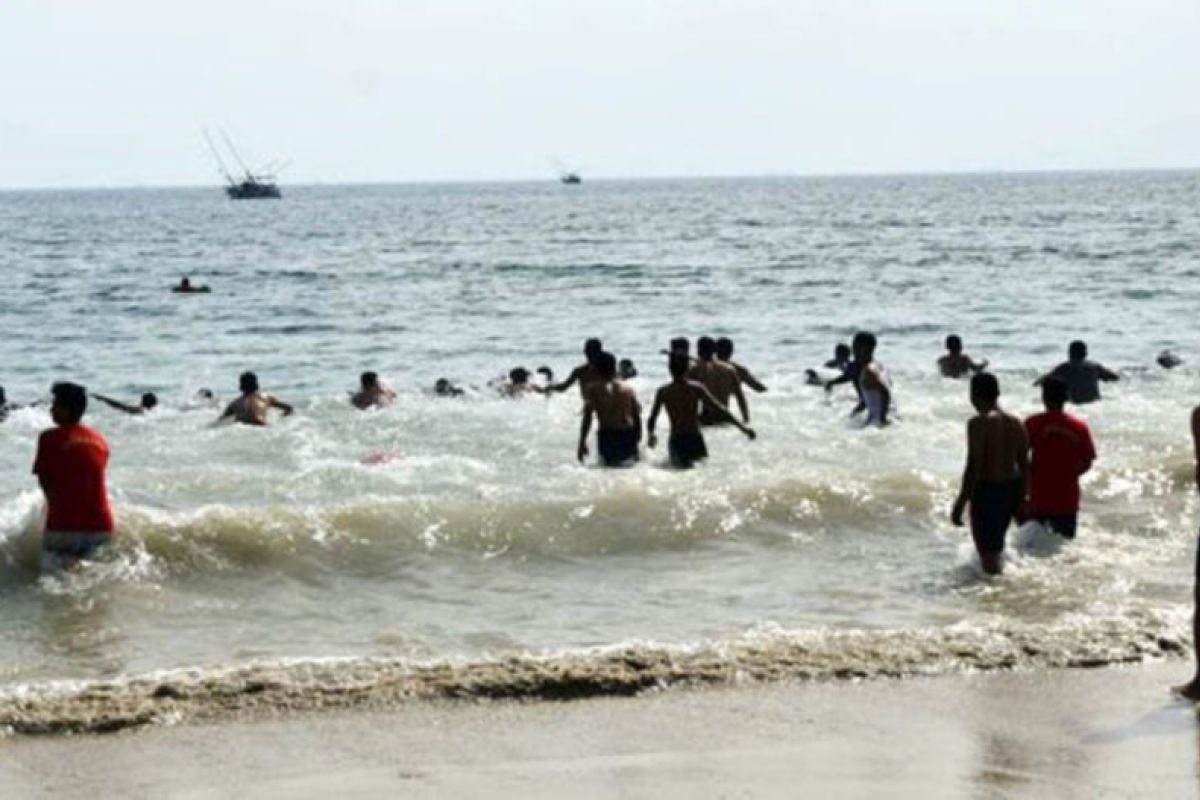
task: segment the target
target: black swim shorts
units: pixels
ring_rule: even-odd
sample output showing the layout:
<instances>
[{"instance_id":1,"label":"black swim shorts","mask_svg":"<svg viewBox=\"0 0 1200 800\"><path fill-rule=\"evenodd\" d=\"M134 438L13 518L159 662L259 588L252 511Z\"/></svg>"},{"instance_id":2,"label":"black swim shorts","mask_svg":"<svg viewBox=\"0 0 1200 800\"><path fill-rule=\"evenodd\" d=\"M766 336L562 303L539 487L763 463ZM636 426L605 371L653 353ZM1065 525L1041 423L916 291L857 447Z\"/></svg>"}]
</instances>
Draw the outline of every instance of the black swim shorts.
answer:
<instances>
[{"instance_id":1,"label":"black swim shorts","mask_svg":"<svg viewBox=\"0 0 1200 800\"><path fill-rule=\"evenodd\" d=\"M707 458L708 454L703 436L698 432L683 432L681 433L672 433L669 440L669 451L671 463L675 466L681 468L690 468L695 462Z\"/></svg>"},{"instance_id":2,"label":"black swim shorts","mask_svg":"<svg viewBox=\"0 0 1200 800\"><path fill-rule=\"evenodd\" d=\"M1048 527L1065 539L1074 539L1077 531L1077 513L1070 514L1032 514L1031 518Z\"/></svg>"},{"instance_id":3,"label":"black swim shorts","mask_svg":"<svg viewBox=\"0 0 1200 800\"><path fill-rule=\"evenodd\" d=\"M613 467L626 466L638 460L639 455L638 450L639 430L633 427L624 429L599 429L598 434L598 448L601 462L604 466Z\"/></svg>"},{"instance_id":4,"label":"black swim shorts","mask_svg":"<svg viewBox=\"0 0 1200 800\"><path fill-rule=\"evenodd\" d=\"M1024 492L1024 482L1019 479L999 482L985 481L977 481L971 500L971 530L977 549L982 553L999 553L1004 551L1006 532L1020 506Z\"/></svg>"}]
</instances>

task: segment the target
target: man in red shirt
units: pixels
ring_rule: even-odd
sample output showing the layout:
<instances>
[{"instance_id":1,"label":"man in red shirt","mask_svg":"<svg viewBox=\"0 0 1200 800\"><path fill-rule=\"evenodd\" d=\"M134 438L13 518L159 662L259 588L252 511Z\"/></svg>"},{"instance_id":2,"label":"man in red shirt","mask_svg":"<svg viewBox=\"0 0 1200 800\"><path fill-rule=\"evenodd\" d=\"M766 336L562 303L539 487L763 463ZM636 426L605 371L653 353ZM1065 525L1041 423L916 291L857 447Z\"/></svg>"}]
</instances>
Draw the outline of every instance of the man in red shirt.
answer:
<instances>
[{"instance_id":1,"label":"man in red shirt","mask_svg":"<svg viewBox=\"0 0 1200 800\"><path fill-rule=\"evenodd\" d=\"M1027 517L1042 522L1067 540L1075 537L1080 500L1079 477L1088 471L1097 455L1088 425L1081 419L1062 411L1070 391L1067 383L1056 377L1047 377L1042 384L1042 394L1046 412L1029 417L1025 424L1032 454L1030 487Z\"/></svg>"},{"instance_id":2,"label":"man in red shirt","mask_svg":"<svg viewBox=\"0 0 1200 800\"><path fill-rule=\"evenodd\" d=\"M84 387L71 383L55 383L52 389L51 417L58 427L42 432L32 472L37 475L47 502L47 516L43 544L43 569L67 568L94 555L97 550L111 541L114 526L106 489L105 470L109 455L109 445L99 433L79 423L87 407L87 395Z\"/></svg>"}]
</instances>

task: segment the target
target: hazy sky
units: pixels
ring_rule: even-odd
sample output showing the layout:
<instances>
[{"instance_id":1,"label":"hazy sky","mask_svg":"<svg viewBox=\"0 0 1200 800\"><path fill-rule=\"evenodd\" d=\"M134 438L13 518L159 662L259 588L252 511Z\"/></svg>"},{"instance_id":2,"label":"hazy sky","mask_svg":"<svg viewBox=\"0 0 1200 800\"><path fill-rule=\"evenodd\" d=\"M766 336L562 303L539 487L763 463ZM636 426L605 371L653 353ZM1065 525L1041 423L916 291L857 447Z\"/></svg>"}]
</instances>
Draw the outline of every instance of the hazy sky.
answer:
<instances>
[{"instance_id":1,"label":"hazy sky","mask_svg":"<svg viewBox=\"0 0 1200 800\"><path fill-rule=\"evenodd\" d=\"M1200 3L1195 0L505 0L2 0L0 21L0 187L205 184L216 177L199 129L224 125L252 162L289 159L285 182L327 182L552 178L555 157L593 177L1200 166Z\"/></svg>"}]
</instances>

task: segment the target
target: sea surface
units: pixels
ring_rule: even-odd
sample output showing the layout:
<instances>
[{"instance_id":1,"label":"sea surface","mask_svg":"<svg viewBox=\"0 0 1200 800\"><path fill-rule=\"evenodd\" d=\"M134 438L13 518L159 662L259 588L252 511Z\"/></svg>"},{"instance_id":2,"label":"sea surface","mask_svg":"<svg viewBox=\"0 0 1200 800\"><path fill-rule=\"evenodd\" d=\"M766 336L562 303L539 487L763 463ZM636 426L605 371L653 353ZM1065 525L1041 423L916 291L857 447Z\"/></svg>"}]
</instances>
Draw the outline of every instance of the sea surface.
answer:
<instances>
[{"instance_id":1,"label":"sea surface","mask_svg":"<svg viewBox=\"0 0 1200 800\"><path fill-rule=\"evenodd\" d=\"M153 721L204 713L236 696L270 705L317 706L327 697L519 695L560 696L746 678L833 677L1102 663L1156 657L1186 640L1196 534L1188 414L1200 398L1200 172L1164 172L545 183L284 187L283 201L229 202L218 189L0 192L0 383L16 403L47 399L50 383L67 378L130 402L153 390L164 406L147 417L129 417L93 402L86 421L107 436L119 544L110 560L69 575L40 576L37 558L44 506L30 467L46 407L20 409L0 426L0 724L17 730L94 729L96 719ZM1002 578L981 577L966 533L947 520L964 457L967 384L938 377L934 364L947 333L960 333L971 356L990 359L1009 409L1026 415L1040 409L1034 377L1063 360L1069 339L1086 338L1094 357L1123 376L1083 413L1095 436L1100 458L1085 479L1079 539L1060 550L1043 540L1012 552ZM667 375L660 351L673 336L727 335L770 391L749 397L756 442L724 429L709 434L710 461L689 473L666 468L661 448L631 470L577 464L579 393L504 400L488 384L517 365L568 374L591 335L641 370L633 384L646 407ZM891 428L862 430L850 421L851 389L826 394L803 379L858 328L876 331L900 412ZM220 410L194 401L202 386L228 401L245 369L298 410L265 429L212 425ZM346 395L369 368L400 392L394 407L363 413L350 408ZM462 399L435 398L429 389L442 376L469 388ZM185 274L212 293L185 297L168 291ZM1186 363L1166 372L1153 359L1168 347Z\"/></svg>"}]
</instances>

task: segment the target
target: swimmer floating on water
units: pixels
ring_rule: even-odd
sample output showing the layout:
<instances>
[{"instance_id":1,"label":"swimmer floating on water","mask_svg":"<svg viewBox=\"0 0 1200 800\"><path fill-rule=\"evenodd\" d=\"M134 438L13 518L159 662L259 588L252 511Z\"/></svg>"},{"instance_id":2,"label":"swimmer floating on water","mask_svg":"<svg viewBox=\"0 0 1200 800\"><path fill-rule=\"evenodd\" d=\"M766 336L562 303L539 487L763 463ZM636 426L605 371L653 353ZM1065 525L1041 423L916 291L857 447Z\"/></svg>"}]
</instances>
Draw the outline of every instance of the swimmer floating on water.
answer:
<instances>
[{"instance_id":1,"label":"swimmer floating on water","mask_svg":"<svg viewBox=\"0 0 1200 800\"><path fill-rule=\"evenodd\" d=\"M211 289L207 285L197 286L192 285L189 278L185 276L181 280L179 284L173 287L171 291L175 293L185 294L200 293L210 293Z\"/></svg>"}]
</instances>

